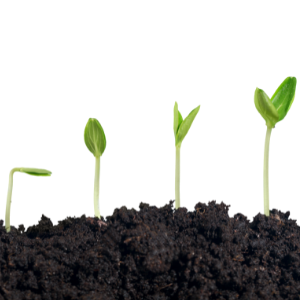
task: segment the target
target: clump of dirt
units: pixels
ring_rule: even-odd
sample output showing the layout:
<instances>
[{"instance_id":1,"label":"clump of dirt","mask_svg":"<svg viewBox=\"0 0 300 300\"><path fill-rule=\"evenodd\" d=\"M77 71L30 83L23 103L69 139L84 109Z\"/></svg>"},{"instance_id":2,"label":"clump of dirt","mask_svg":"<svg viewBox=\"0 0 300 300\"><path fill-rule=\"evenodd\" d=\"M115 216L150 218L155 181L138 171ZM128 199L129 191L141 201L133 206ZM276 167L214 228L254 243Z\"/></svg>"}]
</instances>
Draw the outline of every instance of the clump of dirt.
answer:
<instances>
[{"instance_id":1,"label":"clump of dirt","mask_svg":"<svg viewBox=\"0 0 300 300\"><path fill-rule=\"evenodd\" d=\"M289 219L290 212L283 213L274 209L270 213L270 217L258 214L251 223L243 214L236 214L232 219L228 215L229 206L211 201L207 205L199 202L192 213L185 208L173 209L174 200L166 205L160 208L143 203L139 205L140 211L128 209L124 206L114 212L106 221L95 218L73 218L69 217L54 227L50 219L43 215L39 224L28 228L26 232L23 224L17 229L11 225L11 232L7 233L1 219L0 224L0 300L34 299L57 300L87 299L108 300L154 300L175 299L186 300L239 299L243 300L262 299L300 299L300 246L299 227L294 220Z\"/></svg>"}]
</instances>

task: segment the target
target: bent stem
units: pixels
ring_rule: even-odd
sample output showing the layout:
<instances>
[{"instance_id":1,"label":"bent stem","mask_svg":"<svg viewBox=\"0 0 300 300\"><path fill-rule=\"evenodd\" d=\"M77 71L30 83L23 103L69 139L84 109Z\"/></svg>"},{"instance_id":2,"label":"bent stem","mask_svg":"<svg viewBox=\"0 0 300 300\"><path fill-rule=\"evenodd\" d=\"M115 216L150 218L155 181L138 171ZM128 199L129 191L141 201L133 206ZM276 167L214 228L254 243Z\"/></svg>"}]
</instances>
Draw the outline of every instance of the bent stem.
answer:
<instances>
[{"instance_id":1,"label":"bent stem","mask_svg":"<svg viewBox=\"0 0 300 300\"><path fill-rule=\"evenodd\" d=\"M176 147L176 159L175 176L175 207L177 210L180 206L180 151L181 145L180 145Z\"/></svg>"},{"instance_id":2,"label":"bent stem","mask_svg":"<svg viewBox=\"0 0 300 300\"><path fill-rule=\"evenodd\" d=\"M268 125L267 129L265 141L264 160L264 204L264 212L266 216L269 216L269 176L268 172L269 166L269 150L270 138L272 127L269 127Z\"/></svg>"},{"instance_id":3,"label":"bent stem","mask_svg":"<svg viewBox=\"0 0 300 300\"><path fill-rule=\"evenodd\" d=\"M6 208L5 221L5 227L7 232L10 232L10 214L11 200L12 196L13 180L13 176L14 172L19 170L19 168L15 168L11 170L9 176L9 182L7 198Z\"/></svg>"},{"instance_id":4,"label":"bent stem","mask_svg":"<svg viewBox=\"0 0 300 300\"><path fill-rule=\"evenodd\" d=\"M99 191L100 173L100 156L98 157L96 157L95 166L95 172L94 189L94 207L95 217L97 217L100 219L99 201Z\"/></svg>"}]
</instances>

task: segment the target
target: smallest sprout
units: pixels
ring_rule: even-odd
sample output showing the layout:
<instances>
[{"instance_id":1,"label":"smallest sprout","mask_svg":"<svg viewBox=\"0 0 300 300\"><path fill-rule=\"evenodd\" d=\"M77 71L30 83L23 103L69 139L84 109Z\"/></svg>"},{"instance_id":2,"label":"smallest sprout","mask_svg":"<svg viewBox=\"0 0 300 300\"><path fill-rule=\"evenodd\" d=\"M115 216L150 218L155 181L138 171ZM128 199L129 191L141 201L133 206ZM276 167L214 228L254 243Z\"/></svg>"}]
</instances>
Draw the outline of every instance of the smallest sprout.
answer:
<instances>
[{"instance_id":1,"label":"smallest sprout","mask_svg":"<svg viewBox=\"0 0 300 300\"><path fill-rule=\"evenodd\" d=\"M49 171L44 169L26 168L15 168L13 169L12 169L9 175L9 182L8 191L6 208L5 221L5 226L7 233L10 232L10 210L12 193L13 181L13 176L14 172L20 172L35 176L49 176L53 173Z\"/></svg>"}]
</instances>

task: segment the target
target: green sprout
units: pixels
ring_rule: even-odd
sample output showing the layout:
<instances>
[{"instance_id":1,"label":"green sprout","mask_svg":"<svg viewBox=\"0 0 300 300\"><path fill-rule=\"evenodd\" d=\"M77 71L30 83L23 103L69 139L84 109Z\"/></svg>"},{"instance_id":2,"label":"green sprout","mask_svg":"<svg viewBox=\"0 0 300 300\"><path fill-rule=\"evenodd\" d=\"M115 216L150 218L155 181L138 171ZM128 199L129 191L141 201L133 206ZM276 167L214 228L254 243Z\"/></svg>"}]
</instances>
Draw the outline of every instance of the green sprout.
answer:
<instances>
[{"instance_id":1,"label":"green sprout","mask_svg":"<svg viewBox=\"0 0 300 300\"><path fill-rule=\"evenodd\" d=\"M297 81L295 77L287 77L281 84L270 99L263 90L256 88L254 98L255 105L258 111L265 120L266 122L267 129L265 141L264 158L264 173L263 177L264 187L264 212L266 216L269 216L269 186L268 171L269 151L270 137L272 128L274 128L276 123L284 119L292 104L295 96L296 85Z\"/></svg>"},{"instance_id":2,"label":"green sprout","mask_svg":"<svg viewBox=\"0 0 300 300\"><path fill-rule=\"evenodd\" d=\"M35 176L50 176L52 173L50 171L42 169L28 168L15 168L11 170L9 176L9 182L7 198L6 210L5 219L5 227L7 232L10 232L10 212L11 202L13 183L13 176L14 172L20 172Z\"/></svg>"},{"instance_id":3,"label":"green sprout","mask_svg":"<svg viewBox=\"0 0 300 300\"><path fill-rule=\"evenodd\" d=\"M175 177L175 207L177 210L180 206L180 154L181 144L184 138L188 132L200 108L200 105L190 112L190 114L183 120L182 116L179 111L177 102L175 102L174 111L174 121L173 125L175 138L176 156Z\"/></svg>"},{"instance_id":4,"label":"green sprout","mask_svg":"<svg viewBox=\"0 0 300 300\"><path fill-rule=\"evenodd\" d=\"M94 191L94 207L95 217L98 217L100 220L99 199L99 192L100 170L100 157L103 154L106 147L106 139L103 128L97 119L90 118L87 123L85 128L84 135L85 144L90 151L96 158L95 167Z\"/></svg>"}]
</instances>

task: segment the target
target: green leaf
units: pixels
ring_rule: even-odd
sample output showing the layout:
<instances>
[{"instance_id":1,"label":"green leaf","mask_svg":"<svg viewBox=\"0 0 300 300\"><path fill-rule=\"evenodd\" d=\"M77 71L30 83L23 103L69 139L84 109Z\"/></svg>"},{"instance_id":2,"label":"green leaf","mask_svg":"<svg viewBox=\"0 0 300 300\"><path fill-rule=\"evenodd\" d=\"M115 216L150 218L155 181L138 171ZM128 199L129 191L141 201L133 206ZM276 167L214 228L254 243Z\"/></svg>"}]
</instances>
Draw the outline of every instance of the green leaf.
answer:
<instances>
[{"instance_id":1,"label":"green leaf","mask_svg":"<svg viewBox=\"0 0 300 300\"><path fill-rule=\"evenodd\" d=\"M285 117L291 106L294 100L297 81L295 77L287 77L281 84L275 92L271 99L271 101L277 110L279 117L278 121L277 122L281 121Z\"/></svg>"},{"instance_id":2,"label":"green leaf","mask_svg":"<svg viewBox=\"0 0 300 300\"><path fill-rule=\"evenodd\" d=\"M84 135L85 144L90 151L96 157L100 157L103 153L106 147L106 139L104 131L101 125L97 119L91 118L90 118L87 123L85 128Z\"/></svg>"},{"instance_id":3,"label":"green leaf","mask_svg":"<svg viewBox=\"0 0 300 300\"><path fill-rule=\"evenodd\" d=\"M265 120L268 127L274 127L277 122L278 122L278 117L279 119L278 113L275 107L269 98L264 91L258 88L256 88L254 98L254 100L256 108L261 115Z\"/></svg>"},{"instance_id":4,"label":"green leaf","mask_svg":"<svg viewBox=\"0 0 300 300\"><path fill-rule=\"evenodd\" d=\"M176 136L178 129L181 124L183 120L182 116L178 109L178 105L176 101L174 107L174 120L173 125L174 135L176 139Z\"/></svg>"},{"instance_id":5,"label":"green leaf","mask_svg":"<svg viewBox=\"0 0 300 300\"><path fill-rule=\"evenodd\" d=\"M183 121L183 118L180 112L178 110L178 123L177 132L175 133L177 133L180 126Z\"/></svg>"},{"instance_id":6,"label":"green leaf","mask_svg":"<svg viewBox=\"0 0 300 300\"><path fill-rule=\"evenodd\" d=\"M177 132L175 139L175 147L180 146L184 138L188 132L198 112L200 108L200 105L193 110L192 110L188 116L182 121L178 127ZM181 118L182 120L182 117Z\"/></svg>"},{"instance_id":7,"label":"green leaf","mask_svg":"<svg viewBox=\"0 0 300 300\"><path fill-rule=\"evenodd\" d=\"M177 102L175 102L174 109L174 118L173 125L174 135L176 139L176 135L178 127L178 106Z\"/></svg>"},{"instance_id":8,"label":"green leaf","mask_svg":"<svg viewBox=\"0 0 300 300\"><path fill-rule=\"evenodd\" d=\"M37 176L49 176L53 173L52 172L44 169L28 168L21 168L17 171L22 172L30 175Z\"/></svg>"}]
</instances>

